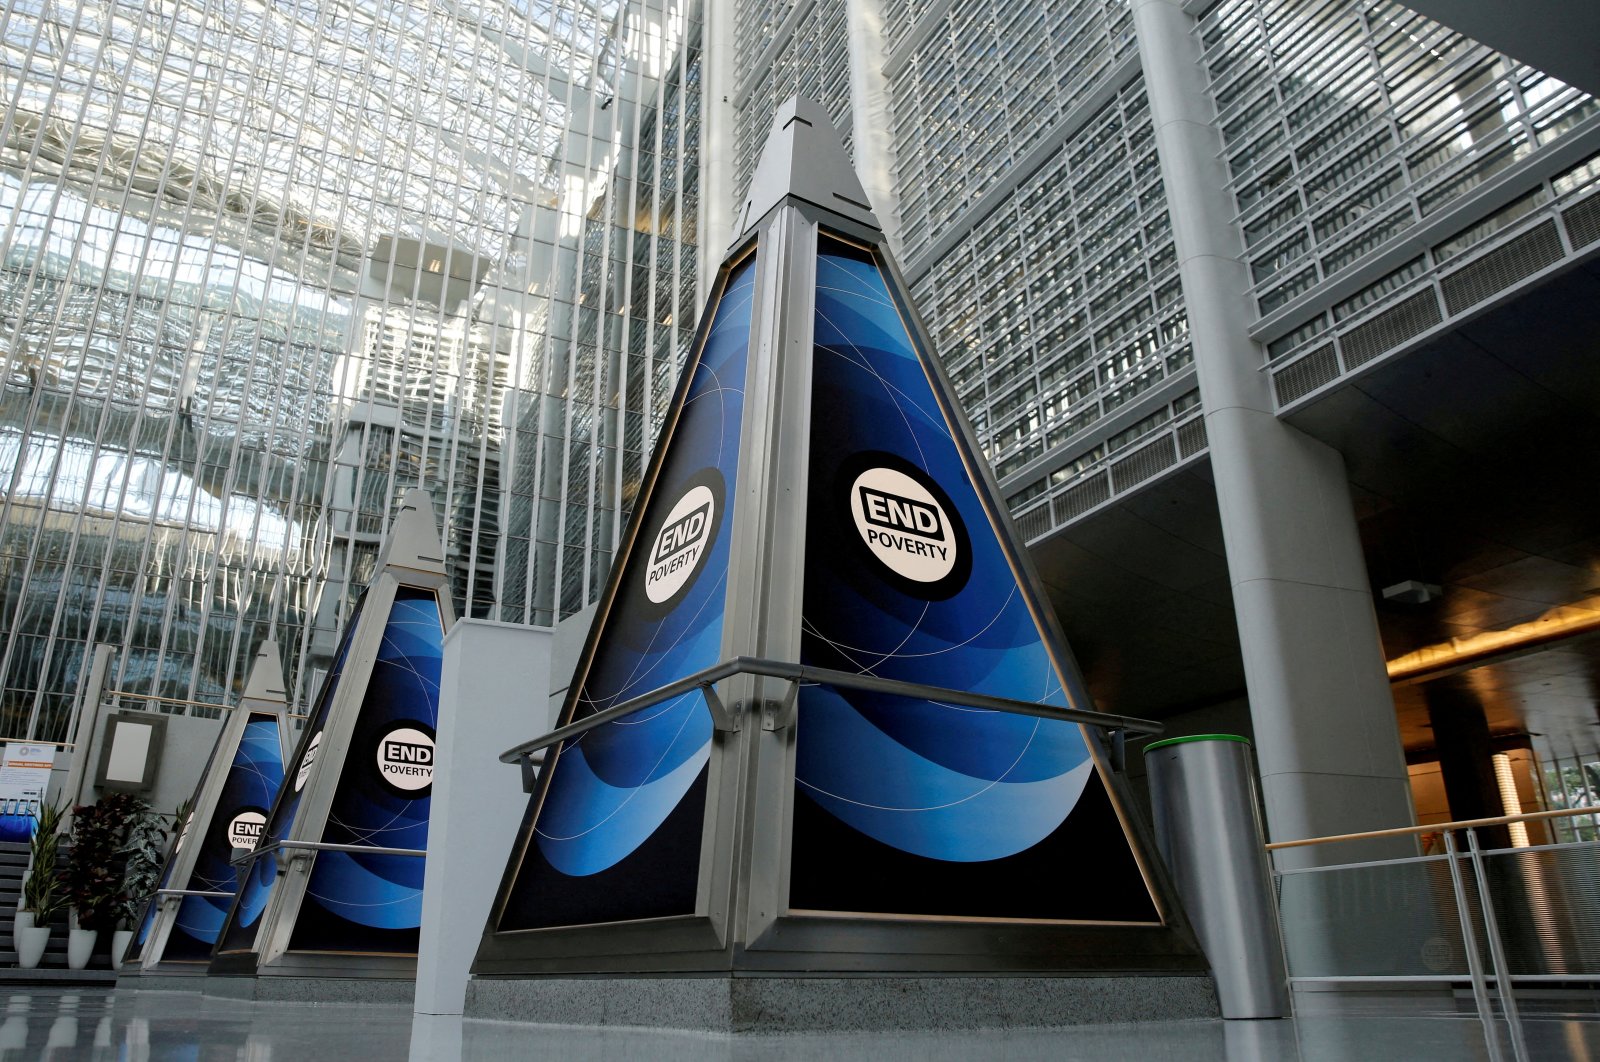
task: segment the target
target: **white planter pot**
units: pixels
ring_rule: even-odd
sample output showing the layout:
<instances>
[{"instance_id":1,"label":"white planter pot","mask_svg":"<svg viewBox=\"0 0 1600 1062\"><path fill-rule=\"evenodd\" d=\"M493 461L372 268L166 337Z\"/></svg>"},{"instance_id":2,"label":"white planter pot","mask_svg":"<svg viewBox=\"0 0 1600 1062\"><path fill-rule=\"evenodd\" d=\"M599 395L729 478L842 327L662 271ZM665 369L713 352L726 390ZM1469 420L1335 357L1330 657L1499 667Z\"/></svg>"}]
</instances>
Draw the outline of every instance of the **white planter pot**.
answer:
<instances>
[{"instance_id":1,"label":"white planter pot","mask_svg":"<svg viewBox=\"0 0 1600 1062\"><path fill-rule=\"evenodd\" d=\"M20 950L21 932L25 929L33 928L35 916L33 911L24 911L19 908L15 913L13 925L13 950Z\"/></svg>"},{"instance_id":2,"label":"white planter pot","mask_svg":"<svg viewBox=\"0 0 1600 1062\"><path fill-rule=\"evenodd\" d=\"M32 969L37 967L46 949L51 931L49 926L37 927L30 926L16 930L16 946L19 968Z\"/></svg>"},{"instance_id":3,"label":"white planter pot","mask_svg":"<svg viewBox=\"0 0 1600 1062\"><path fill-rule=\"evenodd\" d=\"M98 931L94 930L73 928L69 930L68 951L68 967L74 970L80 970L86 967L92 955Z\"/></svg>"},{"instance_id":4,"label":"white planter pot","mask_svg":"<svg viewBox=\"0 0 1600 1062\"><path fill-rule=\"evenodd\" d=\"M134 930L117 930L113 932L111 951L111 964L113 970L120 970L134 934Z\"/></svg>"}]
</instances>

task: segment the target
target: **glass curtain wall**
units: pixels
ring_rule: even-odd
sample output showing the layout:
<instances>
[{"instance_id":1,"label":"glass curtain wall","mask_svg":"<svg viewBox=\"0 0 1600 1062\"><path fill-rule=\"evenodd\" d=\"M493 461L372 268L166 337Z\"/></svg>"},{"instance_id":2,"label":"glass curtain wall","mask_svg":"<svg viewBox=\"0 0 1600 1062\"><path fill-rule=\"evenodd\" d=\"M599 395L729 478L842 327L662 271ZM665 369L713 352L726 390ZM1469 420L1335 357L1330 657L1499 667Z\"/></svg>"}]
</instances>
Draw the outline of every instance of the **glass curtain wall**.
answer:
<instances>
[{"instance_id":1,"label":"glass curtain wall","mask_svg":"<svg viewBox=\"0 0 1600 1062\"><path fill-rule=\"evenodd\" d=\"M0 736L63 740L94 643L117 646L109 686L135 694L222 704L237 695L255 646L271 629L283 644L297 701L326 667L351 601L370 577L390 515L407 486L428 488L441 523L457 614L549 625L596 595L695 318L701 21L697 0L308 0L267 5L241 0L16 0L6 6L0 45Z\"/></svg>"}]
</instances>

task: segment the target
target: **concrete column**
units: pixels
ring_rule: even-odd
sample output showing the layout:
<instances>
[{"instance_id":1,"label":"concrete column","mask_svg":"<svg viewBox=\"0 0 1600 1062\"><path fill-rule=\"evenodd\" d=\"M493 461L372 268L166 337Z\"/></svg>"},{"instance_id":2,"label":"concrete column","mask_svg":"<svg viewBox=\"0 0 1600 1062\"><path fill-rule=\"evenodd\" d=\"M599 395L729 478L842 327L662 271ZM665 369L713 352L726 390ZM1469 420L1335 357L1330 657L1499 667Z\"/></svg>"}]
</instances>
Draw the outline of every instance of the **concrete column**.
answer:
<instances>
[{"instance_id":1,"label":"concrete column","mask_svg":"<svg viewBox=\"0 0 1600 1062\"><path fill-rule=\"evenodd\" d=\"M518 767L498 763L497 755L518 742L549 731L552 722L549 702L551 633L517 625L465 618L453 625L445 637L436 750L414 1012L425 1015L461 1015L467 979L527 801Z\"/></svg>"},{"instance_id":2,"label":"concrete column","mask_svg":"<svg viewBox=\"0 0 1600 1062\"><path fill-rule=\"evenodd\" d=\"M870 203L881 223L892 253L898 258L903 256L898 210L898 190L895 178L895 155L889 90L885 73L884 18L882 0L847 0L846 13L850 66L852 142L855 169Z\"/></svg>"},{"instance_id":3,"label":"concrete column","mask_svg":"<svg viewBox=\"0 0 1600 1062\"><path fill-rule=\"evenodd\" d=\"M1406 771L1342 455L1277 419L1261 351L1245 330L1257 314L1246 293L1250 283L1226 174L1193 18L1172 0L1133 0L1133 15L1180 266L1229 567L1271 840L1282 840L1407 825L1414 821ZM1411 841L1285 850L1280 867L1410 854Z\"/></svg>"},{"instance_id":4,"label":"concrete column","mask_svg":"<svg viewBox=\"0 0 1600 1062\"><path fill-rule=\"evenodd\" d=\"M82 803L100 751L101 739L101 721L112 656L117 648L110 644L97 644L94 648L88 679L82 686L69 738L72 744L65 781L59 794L46 793L46 801L59 801L64 796L67 806L63 829L71 823L71 808Z\"/></svg>"},{"instance_id":5,"label":"concrete column","mask_svg":"<svg viewBox=\"0 0 1600 1062\"><path fill-rule=\"evenodd\" d=\"M734 34L735 0L706 0L703 6L702 107L700 156L701 176L697 293L698 304L703 307L708 299L725 250L735 235L733 228L736 197L742 191L733 187L736 146L736 112L732 102L739 85L734 63Z\"/></svg>"},{"instance_id":6,"label":"concrete column","mask_svg":"<svg viewBox=\"0 0 1600 1062\"><path fill-rule=\"evenodd\" d=\"M1434 684L1423 688L1451 819L1458 820L1497 817L1506 814L1493 764L1494 750L1485 713L1481 703L1470 692ZM1510 841L1506 827L1480 827L1480 842L1491 848L1509 847Z\"/></svg>"}]
</instances>

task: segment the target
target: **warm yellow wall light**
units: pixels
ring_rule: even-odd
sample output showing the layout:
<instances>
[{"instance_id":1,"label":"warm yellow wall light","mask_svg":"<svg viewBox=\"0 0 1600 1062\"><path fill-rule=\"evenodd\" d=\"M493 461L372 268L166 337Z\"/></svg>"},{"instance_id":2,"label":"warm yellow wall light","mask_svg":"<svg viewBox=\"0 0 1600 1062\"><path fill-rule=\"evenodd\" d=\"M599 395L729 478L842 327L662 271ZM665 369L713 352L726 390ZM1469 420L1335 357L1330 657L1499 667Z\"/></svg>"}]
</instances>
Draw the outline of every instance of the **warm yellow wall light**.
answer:
<instances>
[{"instance_id":1,"label":"warm yellow wall light","mask_svg":"<svg viewBox=\"0 0 1600 1062\"><path fill-rule=\"evenodd\" d=\"M1505 753L1495 753L1492 757L1493 768L1500 793L1505 816L1513 816L1523 814L1515 778L1509 755ZM1523 822L1514 822L1507 825L1513 847L1530 847L1530 842L1526 826Z\"/></svg>"},{"instance_id":2,"label":"warm yellow wall light","mask_svg":"<svg viewBox=\"0 0 1600 1062\"><path fill-rule=\"evenodd\" d=\"M1537 618L1503 630L1485 631L1424 647L1387 661L1387 671L1392 682L1400 683L1433 676L1439 672L1470 666L1519 649L1530 649L1544 643L1593 632L1600 632L1600 612L1588 606L1587 600L1582 607L1560 606Z\"/></svg>"}]
</instances>

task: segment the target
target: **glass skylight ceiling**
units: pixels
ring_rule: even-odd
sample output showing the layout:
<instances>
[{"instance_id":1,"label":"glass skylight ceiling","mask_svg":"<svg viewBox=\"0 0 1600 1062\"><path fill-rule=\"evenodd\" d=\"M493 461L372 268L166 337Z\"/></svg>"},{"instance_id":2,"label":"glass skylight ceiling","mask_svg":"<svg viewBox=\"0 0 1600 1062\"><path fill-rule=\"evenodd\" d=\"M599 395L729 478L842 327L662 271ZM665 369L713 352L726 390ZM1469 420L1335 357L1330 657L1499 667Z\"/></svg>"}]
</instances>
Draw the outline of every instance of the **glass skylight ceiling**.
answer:
<instances>
[{"instance_id":1,"label":"glass skylight ceiling","mask_svg":"<svg viewBox=\"0 0 1600 1062\"><path fill-rule=\"evenodd\" d=\"M180 699L228 700L261 636L275 629L303 686L323 664L350 599L370 573L390 511L404 488L419 483L434 493L459 613L549 623L594 597L696 312L700 11L694 0L377 2L104 0L77 4L15 0L0 25L0 473L0 627L17 633L0 651L0 725L7 735L59 736L95 640L120 647L114 685Z\"/></svg>"}]
</instances>

